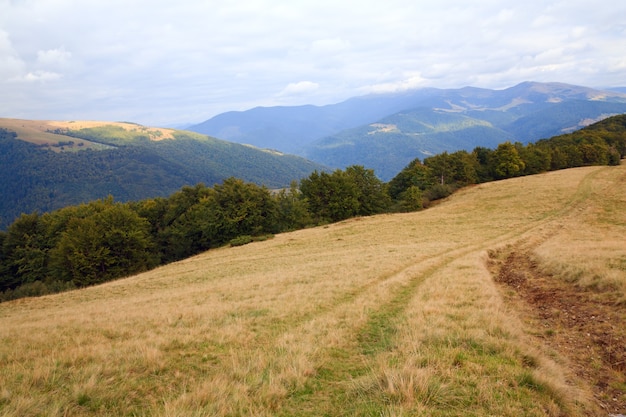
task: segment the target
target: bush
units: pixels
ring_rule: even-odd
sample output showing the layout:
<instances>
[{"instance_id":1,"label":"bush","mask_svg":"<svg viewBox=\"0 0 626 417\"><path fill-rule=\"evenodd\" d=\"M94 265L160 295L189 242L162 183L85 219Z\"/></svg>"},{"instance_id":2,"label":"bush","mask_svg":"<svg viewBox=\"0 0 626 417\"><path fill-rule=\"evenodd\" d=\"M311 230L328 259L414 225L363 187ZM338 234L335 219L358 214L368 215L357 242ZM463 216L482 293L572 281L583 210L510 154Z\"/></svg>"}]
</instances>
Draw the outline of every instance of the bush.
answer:
<instances>
[{"instance_id":1,"label":"bush","mask_svg":"<svg viewBox=\"0 0 626 417\"><path fill-rule=\"evenodd\" d=\"M244 235L236 237L229 242L231 246L235 247L236 246L241 246L252 242L255 240L249 235Z\"/></svg>"},{"instance_id":2,"label":"bush","mask_svg":"<svg viewBox=\"0 0 626 417\"><path fill-rule=\"evenodd\" d=\"M425 191L425 196L428 200L432 201L445 198L451 195L455 190L453 186L446 184L435 184L430 188Z\"/></svg>"},{"instance_id":3,"label":"bush","mask_svg":"<svg viewBox=\"0 0 626 417\"><path fill-rule=\"evenodd\" d=\"M245 235L239 236L231 240L229 243L231 247L240 246L250 243L255 242L265 241L273 238L273 234L267 234L265 235L255 236Z\"/></svg>"},{"instance_id":4,"label":"bush","mask_svg":"<svg viewBox=\"0 0 626 417\"><path fill-rule=\"evenodd\" d=\"M24 284L12 290L7 290L0 294L0 302L3 302L28 297L37 297L76 289L76 286L70 282L54 281L48 282L37 281Z\"/></svg>"}]
</instances>

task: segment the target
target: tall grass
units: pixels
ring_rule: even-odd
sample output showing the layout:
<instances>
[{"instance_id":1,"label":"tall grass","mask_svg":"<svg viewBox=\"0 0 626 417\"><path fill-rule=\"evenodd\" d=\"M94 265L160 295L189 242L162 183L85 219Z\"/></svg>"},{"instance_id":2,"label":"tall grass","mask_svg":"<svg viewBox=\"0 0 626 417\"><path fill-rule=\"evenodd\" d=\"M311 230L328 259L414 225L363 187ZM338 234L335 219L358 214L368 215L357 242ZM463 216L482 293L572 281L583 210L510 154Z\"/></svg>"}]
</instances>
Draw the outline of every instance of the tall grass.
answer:
<instances>
[{"instance_id":1,"label":"tall grass","mask_svg":"<svg viewBox=\"0 0 626 417\"><path fill-rule=\"evenodd\" d=\"M622 170L617 173L610 171L600 171L594 176L593 184L588 187L589 198L577 210L573 218L564 219L560 232L542 244L536 251L536 260L545 271L573 284L593 290L626 307L626 239L624 233L626 226L626 172Z\"/></svg>"}]
</instances>

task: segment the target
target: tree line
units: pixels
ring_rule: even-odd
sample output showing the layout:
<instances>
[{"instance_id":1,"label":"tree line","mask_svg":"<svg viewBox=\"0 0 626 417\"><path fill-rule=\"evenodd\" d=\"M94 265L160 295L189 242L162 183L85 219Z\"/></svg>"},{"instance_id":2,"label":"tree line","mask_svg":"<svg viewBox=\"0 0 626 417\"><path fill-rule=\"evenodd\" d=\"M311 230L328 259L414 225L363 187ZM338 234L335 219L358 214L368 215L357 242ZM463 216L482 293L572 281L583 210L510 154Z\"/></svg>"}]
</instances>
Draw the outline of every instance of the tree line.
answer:
<instances>
[{"instance_id":1,"label":"tree line","mask_svg":"<svg viewBox=\"0 0 626 417\"><path fill-rule=\"evenodd\" d=\"M626 153L626 115L611 118L574 133L528 144L506 142L493 149L477 147L472 151L445 152L422 160L416 158L387 183L380 181L372 170L357 165L328 172L315 171L307 177L292 183L290 188L276 191L232 177L211 187L201 184L186 186L169 196L122 203L110 197L45 213L22 214L4 231L0 231L0 301L55 292L97 284L143 271L188 257L206 250L226 245L237 245L268 238L277 233L344 220L352 217L419 210L467 185L566 168L590 165L618 165Z\"/></svg>"}]
</instances>

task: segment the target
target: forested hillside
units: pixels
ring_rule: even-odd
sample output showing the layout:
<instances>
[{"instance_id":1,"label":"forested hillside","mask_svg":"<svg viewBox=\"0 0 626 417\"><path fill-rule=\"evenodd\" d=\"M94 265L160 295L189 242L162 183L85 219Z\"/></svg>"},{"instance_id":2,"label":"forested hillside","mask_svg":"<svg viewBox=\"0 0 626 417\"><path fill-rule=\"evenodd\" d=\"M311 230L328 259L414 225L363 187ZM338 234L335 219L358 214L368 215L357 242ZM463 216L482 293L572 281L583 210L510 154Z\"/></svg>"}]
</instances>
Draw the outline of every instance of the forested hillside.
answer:
<instances>
[{"instance_id":1,"label":"forested hillside","mask_svg":"<svg viewBox=\"0 0 626 417\"><path fill-rule=\"evenodd\" d=\"M308 147L305 154L307 158L317 161L324 161L328 166L339 167L360 164L373 168L381 179L388 181L413 158L423 158L445 152L453 152L459 150L471 150L478 146L491 148L507 140L514 141L514 136L483 120L458 113L438 112L423 108L399 113L382 119L375 123L344 131L317 141Z\"/></svg>"},{"instance_id":2,"label":"forested hillside","mask_svg":"<svg viewBox=\"0 0 626 417\"><path fill-rule=\"evenodd\" d=\"M419 210L467 185L575 167L594 165L618 165L626 153L626 115L610 118L577 132L529 144L505 142L492 149L485 148L441 154L411 162L388 183L383 183L372 170L357 165L331 172L316 172L276 194L265 188L233 177L211 187L202 184L184 187L170 196L153 198L132 202L117 202L111 197L42 214L24 214L10 225L6 233L0 232L0 291L4 291L0 300L40 294L100 283L188 257L206 250L228 244L239 245L270 237L276 233L373 214ZM8 138L13 145L20 142Z\"/></svg>"},{"instance_id":3,"label":"forested hillside","mask_svg":"<svg viewBox=\"0 0 626 417\"><path fill-rule=\"evenodd\" d=\"M287 187L292 180L298 180L323 167L299 157L272 152L223 141L190 132L173 131L171 138L156 140L141 129L134 131L104 124L99 127L76 129L56 129L47 133L48 137L60 137L56 143L30 143L28 134L24 137L0 127L0 229L4 228L22 213L36 211L45 212L102 198L112 195L117 201L134 201L152 197L167 196L184 186L200 183L214 185L232 176L272 188Z\"/></svg>"},{"instance_id":4,"label":"forested hillside","mask_svg":"<svg viewBox=\"0 0 626 417\"><path fill-rule=\"evenodd\" d=\"M586 100L570 100L565 102L536 104L525 109L513 108L507 111L468 108L463 110L419 108L400 112L382 119L375 123L343 131L312 143L304 153L305 157L332 167L340 167L356 164L363 164L375 170L381 179L387 181L413 158L427 158L435 154L463 150L470 151L477 147L492 148L505 141L527 143L550 137L556 134L569 133L610 115L626 113L626 103L616 102L598 102Z\"/></svg>"}]
</instances>

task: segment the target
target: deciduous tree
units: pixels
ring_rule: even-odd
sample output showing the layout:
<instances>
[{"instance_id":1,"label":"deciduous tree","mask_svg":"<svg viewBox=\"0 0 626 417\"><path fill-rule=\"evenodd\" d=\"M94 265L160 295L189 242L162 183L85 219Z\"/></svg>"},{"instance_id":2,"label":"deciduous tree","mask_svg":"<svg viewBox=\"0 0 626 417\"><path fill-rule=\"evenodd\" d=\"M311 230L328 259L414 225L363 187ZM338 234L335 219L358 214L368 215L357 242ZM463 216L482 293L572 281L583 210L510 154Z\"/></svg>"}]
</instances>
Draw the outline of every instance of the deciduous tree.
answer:
<instances>
[{"instance_id":1,"label":"deciduous tree","mask_svg":"<svg viewBox=\"0 0 626 417\"><path fill-rule=\"evenodd\" d=\"M510 178L518 175L522 173L525 167L524 161L521 158L516 148L512 143L507 141L499 145L494 153L494 161L496 178L499 179Z\"/></svg>"},{"instance_id":2,"label":"deciduous tree","mask_svg":"<svg viewBox=\"0 0 626 417\"><path fill-rule=\"evenodd\" d=\"M353 179L342 170L336 170L331 174L315 171L308 177L301 180L300 185L300 189L309 206L311 212L318 222L333 222L343 220L358 214L359 204L359 191Z\"/></svg>"},{"instance_id":3,"label":"deciduous tree","mask_svg":"<svg viewBox=\"0 0 626 417\"><path fill-rule=\"evenodd\" d=\"M125 205L108 200L93 203L97 211L94 215L82 218L71 218L57 245L51 252L51 261L55 277L65 281L69 281L80 287L102 282L144 270L155 265L157 261L152 254L153 247L150 239L148 222Z\"/></svg>"}]
</instances>

